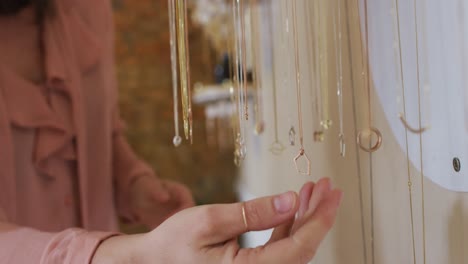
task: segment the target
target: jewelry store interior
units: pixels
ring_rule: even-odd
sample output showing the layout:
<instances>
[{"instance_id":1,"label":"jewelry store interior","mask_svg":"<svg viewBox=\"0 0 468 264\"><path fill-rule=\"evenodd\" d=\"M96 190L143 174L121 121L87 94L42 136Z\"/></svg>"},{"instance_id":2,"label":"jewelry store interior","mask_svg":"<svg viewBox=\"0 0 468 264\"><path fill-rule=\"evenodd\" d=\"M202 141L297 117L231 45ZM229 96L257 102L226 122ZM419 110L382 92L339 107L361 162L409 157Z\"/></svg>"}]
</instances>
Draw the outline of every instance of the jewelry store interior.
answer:
<instances>
[{"instance_id":1,"label":"jewelry store interior","mask_svg":"<svg viewBox=\"0 0 468 264\"><path fill-rule=\"evenodd\" d=\"M121 113L128 124L127 137L140 156L152 163L159 174L190 185L198 204L236 202L298 189L304 182L330 176L334 186L343 190L344 196L335 225L311 263L346 264L459 264L468 263L468 194L468 87L468 2L463 0L209 0L122 1L114 0L117 35L117 59ZM271 231L247 233L242 240L245 246L254 247L267 241Z\"/></svg>"}]
</instances>

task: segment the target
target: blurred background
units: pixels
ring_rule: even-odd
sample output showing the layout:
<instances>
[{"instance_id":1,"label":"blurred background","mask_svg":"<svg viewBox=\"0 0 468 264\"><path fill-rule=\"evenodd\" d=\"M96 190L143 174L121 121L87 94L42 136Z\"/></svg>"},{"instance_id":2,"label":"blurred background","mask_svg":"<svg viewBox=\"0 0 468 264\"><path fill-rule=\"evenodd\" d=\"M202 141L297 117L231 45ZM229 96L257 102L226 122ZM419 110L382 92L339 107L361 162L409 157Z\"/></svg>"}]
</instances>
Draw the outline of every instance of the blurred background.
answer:
<instances>
[{"instance_id":1,"label":"blurred background","mask_svg":"<svg viewBox=\"0 0 468 264\"><path fill-rule=\"evenodd\" d=\"M215 144L207 144L208 134L204 109L196 106L194 110L194 145L184 144L177 148L171 143L174 135L173 102L169 37L168 2L164 0L112 0L115 12L117 64L121 114L127 125L127 134L129 141L139 155L153 166L159 177L173 179L187 184L191 189L198 204L236 202L235 190L236 168L233 162L233 147L227 146L221 149ZM221 60L198 24L191 23L189 37L192 70L191 75L193 83L213 83L215 78L215 65Z\"/></svg>"}]
</instances>

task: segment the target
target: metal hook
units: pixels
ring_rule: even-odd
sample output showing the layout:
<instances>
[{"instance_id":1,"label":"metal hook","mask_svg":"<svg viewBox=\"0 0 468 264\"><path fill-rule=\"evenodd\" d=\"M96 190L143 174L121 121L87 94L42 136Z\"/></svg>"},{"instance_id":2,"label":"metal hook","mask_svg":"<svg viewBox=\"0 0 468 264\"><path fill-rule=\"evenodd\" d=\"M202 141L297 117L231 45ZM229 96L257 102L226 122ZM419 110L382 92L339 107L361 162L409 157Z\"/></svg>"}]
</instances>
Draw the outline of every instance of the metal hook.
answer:
<instances>
[{"instance_id":1,"label":"metal hook","mask_svg":"<svg viewBox=\"0 0 468 264\"><path fill-rule=\"evenodd\" d=\"M308 156L303 148L301 148L298 154L294 159L294 161L296 168L297 172L302 175L309 176L311 175L311 164L310 160ZM302 158L305 158L307 163L307 171L302 171L299 167L298 161Z\"/></svg>"},{"instance_id":2,"label":"metal hook","mask_svg":"<svg viewBox=\"0 0 468 264\"><path fill-rule=\"evenodd\" d=\"M372 153L376 151L381 147L383 139L381 133L377 128L371 127L364 130L359 131L357 138L357 143L360 148L364 151L370 153ZM370 136L373 134L375 134L377 136L377 140L375 144L369 148L369 147L364 146L361 139L364 134L366 134Z\"/></svg>"},{"instance_id":3,"label":"metal hook","mask_svg":"<svg viewBox=\"0 0 468 264\"><path fill-rule=\"evenodd\" d=\"M401 121L407 130L415 134L421 134L428 130L430 128L428 127L424 127L417 129L416 129L409 125L409 124L403 115L403 114L400 113L399 116L400 121Z\"/></svg>"}]
</instances>

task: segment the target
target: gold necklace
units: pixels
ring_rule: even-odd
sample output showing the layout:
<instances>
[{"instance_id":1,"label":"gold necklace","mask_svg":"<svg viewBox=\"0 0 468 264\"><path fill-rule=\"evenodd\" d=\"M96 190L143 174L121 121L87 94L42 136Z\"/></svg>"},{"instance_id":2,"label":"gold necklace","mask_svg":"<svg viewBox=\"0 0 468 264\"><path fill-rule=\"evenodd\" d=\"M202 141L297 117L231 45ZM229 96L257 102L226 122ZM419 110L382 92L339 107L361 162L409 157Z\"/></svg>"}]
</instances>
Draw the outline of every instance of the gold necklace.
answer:
<instances>
[{"instance_id":1,"label":"gold necklace","mask_svg":"<svg viewBox=\"0 0 468 264\"><path fill-rule=\"evenodd\" d=\"M321 0L316 0L315 5L316 29L315 27L317 44L316 47L316 76L318 76L316 84L316 102L315 102L318 107L318 113L320 117L320 125L321 129L314 132L314 137L315 141L324 141L324 131L328 130L332 126L333 122L329 117L329 113L328 72L328 66L327 60L328 56L327 39L322 36L321 38L323 29L322 24L322 14L325 13L322 9Z\"/></svg>"},{"instance_id":2,"label":"gold necklace","mask_svg":"<svg viewBox=\"0 0 468 264\"><path fill-rule=\"evenodd\" d=\"M259 22L259 12L257 4L257 0L250 0L250 7L251 35L252 63L253 67L252 68L253 83L255 87L256 94L254 107L255 119L255 127L254 131L256 135L261 135L264 131L265 125L263 117L263 104L262 87L263 85L261 77L262 77L262 58L260 50L261 43L260 38L261 40L258 21Z\"/></svg>"},{"instance_id":3,"label":"gold necklace","mask_svg":"<svg viewBox=\"0 0 468 264\"><path fill-rule=\"evenodd\" d=\"M240 50L239 48L241 62L240 63L242 77L241 82L241 91L243 98L243 103L244 115L245 121L249 119L248 103L248 99L247 90L248 89L247 82L247 50L246 45L245 22L245 13L244 0L237 0L238 6L238 19L240 22Z\"/></svg>"},{"instance_id":4,"label":"gold necklace","mask_svg":"<svg viewBox=\"0 0 468 264\"><path fill-rule=\"evenodd\" d=\"M405 125L405 139L407 167L408 195L409 194L410 219L411 229L412 248L413 258L413 263L415 264L416 262L415 227L413 209L413 199L412 188L413 184L411 178L411 174L410 169L411 163L409 159L408 132L409 128ZM401 33L400 35L399 0L394 0L394 10L395 16L394 21L394 38L398 41L398 45L394 45L395 49L396 56L398 56L398 60L396 64L398 68L396 72L399 73L397 79L399 80L403 90L404 91L404 80L402 60L401 37L400 39ZM406 109L404 101L403 104L403 114L406 115ZM404 92L403 93L403 99L404 97Z\"/></svg>"},{"instance_id":5,"label":"gold necklace","mask_svg":"<svg viewBox=\"0 0 468 264\"><path fill-rule=\"evenodd\" d=\"M186 139L193 143L192 116L191 90L190 75L190 65L188 43L188 31L187 4L187 0L177 0L176 9L177 7L177 36L179 59L179 65L182 101L183 115L184 131Z\"/></svg>"},{"instance_id":6,"label":"gold necklace","mask_svg":"<svg viewBox=\"0 0 468 264\"><path fill-rule=\"evenodd\" d=\"M422 133L427 131L428 127L422 127L421 116L421 98L420 79L419 46L418 9L416 0L413 0L414 14L415 38L416 64L417 69L416 70L418 90L418 101L419 123L420 128L415 129L410 126L406 120L406 107L405 94L404 77L402 53L402 46L400 29L399 0L395 0L394 12L396 16L396 36L398 39L398 50L394 51L398 54L400 74L399 81L401 81L402 95L403 113L400 113L400 118L405 128L405 139L406 145L407 167L408 189L410 200L409 199L410 207L410 215L412 234L413 256L413 262L416 263L415 227L413 210L412 187L413 185L410 172L411 164L409 156L408 137L408 132L419 134L420 152L420 173L421 193L422 223L423 263L426 263L426 243L425 220L424 173L423 174L422 145Z\"/></svg>"},{"instance_id":7,"label":"gold necklace","mask_svg":"<svg viewBox=\"0 0 468 264\"><path fill-rule=\"evenodd\" d=\"M247 109L245 105L247 104L245 90L246 79L245 72L245 60L244 62L245 54L245 30L241 28L244 26L242 14L243 14L241 0L233 0L232 6L233 16L234 45L235 63L235 81L233 85L235 90L235 96L237 103L236 105L238 121L235 131L235 161L236 165L240 165L245 158L247 150L246 149L245 134L246 126L245 121L248 116L246 112Z\"/></svg>"},{"instance_id":8,"label":"gold necklace","mask_svg":"<svg viewBox=\"0 0 468 264\"><path fill-rule=\"evenodd\" d=\"M363 44L361 46L362 60L362 68L366 70L362 72L362 77L367 91L368 107L368 126L365 130L360 130L357 137L357 143L360 148L365 152L372 153L376 151L381 147L382 143L382 135L380 131L376 128L372 126L373 122L372 113L372 106L371 101L372 101L370 80L370 76L369 57L370 55L368 23L368 15L367 0L364 0L364 13L363 15L365 19L365 49ZM364 146L363 141L362 143L363 136L368 136L372 142L372 134L376 135L377 139L376 143L370 146ZM363 36L361 26L359 26L360 36ZM360 10L358 1L358 10ZM362 14L359 16L362 17Z\"/></svg>"},{"instance_id":9,"label":"gold necklace","mask_svg":"<svg viewBox=\"0 0 468 264\"><path fill-rule=\"evenodd\" d=\"M280 1L285 5L280 7L280 17L285 20L282 20L281 38L281 49L289 54L286 58L286 62L282 64L284 68L282 70L282 86L284 90L288 90L290 86L291 71L292 67L290 58L289 53L292 49L290 43L290 18L289 1ZM291 123L290 129L288 130L289 142L290 146L295 146L296 134L294 126L292 123L292 118L289 114L291 112L288 112L288 118L288 122ZM288 93L288 96L292 94Z\"/></svg>"},{"instance_id":10,"label":"gold necklace","mask_svg":"<svg viewBox=\"0 0 468 264\"><path fill-rule=\"evenodd\" d=\"M174 134L173 142L174 146L178 147L182 143L182 139L179 133L179 126L178 91L178 79L177 64L178 60L177 55L177 30L176 23L177 25L176 14L176 5L175 0L168 0L168 6L170 37L171 64L172 79L173 99L174 124L175 136Z\"/></svg>"},{"instance_id":11,"label":"gold necklace","mask_svg":"<svg viewBox=\"0 0 468 264\"><path fill-rule=\"evenodd\" d=\"M275 47L276 47L275 43L273 25L273 7L275 6L270 2L268 10L267 8L269 22L268 27L269 35L271 39L271 50L270 54L272 61L271 66L272 64L272 94L273 98L274 130L274 140L270 147L269 151L275 155L279 155L285 150L285 146L280 142L278 134L278 114L277 101L276 64L276 51Z\"/></svg>"},{"instance_id":12,"label":"gold necklace","mask_svg":"<svg viewBox=\"0 0 468 264\"><path fill-rule=\"evenodd\" d=\"M319 54L320 56L319 30L320 26L317 20L319 20L318 14L317 1L313 2L307 1L304 9L307 22L305 23L307 34L306 38L307 44L307 55L311 72L309 80L312 87L311 91L312 113L313 118L312 118L314 130L313 138L315 142L323 142L325 139L323 128L321 124L322 110L321 99L319 99L321 78L320 73L320 63ZM313 14L309 13L312 9ZM313 17L316 21L312 21ZM309 25L315 25L312 27Z\"/></svg>"},{"instance_id":13,"label":"gold necklace","mask_svg":"<svg viewBox=\"0 0 468 264\"><path fill-rule=\"evenodd\" d=\"M340 0L336 0L336 9L337 14L334 13L334 34L335 50L336 64L337 86L338 107L339 117L339 133L340 153L341 157L345 157L346 153L346 148L344 132L343 102L343 76L342 53L342 33L341 10L341 5Z\"/></svg>"},{"instance_id":14,"label":"gold necklace","mask_svg":"<svg viewBox=\"0 0 468 264\"><path fill-rule=\"evenodd\" d=\"M296 1L292 1L293 25L295 60L296 83L297 105L297 109L299 129L299 134L300 148L299 152L295 158L294 157L294 162L298 173L305 175L311 175L311 162L308 156L305 151L304 146L304 142L302 112L302 107L301 84L301 72L299 56L298 24L297 22L298 18L296 14L297 14L297 8ZM299 162L301 159L305 160L307 165L306 171L300 169Z\"/></svg>"},{"instance_id":15,"label":"gold necklace","mask_svg":"<svg viewBox=\"0 0 468 264\"><path fill-rule=\"evenodd\" d=\"M396 0L396 9L397 23L398 27L397 29L399 45L399 61L400 69L401 91L401 96L397 99L397 103L401 102L403 105L403 109L406 109L405 85L404 80L403 62L402 58L401 41L401 37L399 19L398 0ZM418 101L418 105L420 110L421 100L420 78L419 47L418 25L417 18L417 7L416 0L414 0L414 4L415 28L415 41L416 61L416 65L417 69L416 73L417 77ZM399 115L400 120L407 130L415 134L419 134L423 133L429 129L429 127L425 127L419 126L419 128L415 128L410 125L406 118L406 110L404 113L400 112Z\"/></svg>"},{"instance_id":16,"label":"gold necklace","mask_svg":"<svg viewBox=\"0 0 468 264\"><path fill-rule=\"evenodd\" d=\"M350 68L351 85L352 105L354 119L355 135L358 135L357 106L355 83L354 64L352 49L350 23L351 19L350 10L348 1L344 1L346 18L347 23L346 23L348 51L348 56ZM355 148L356 161L358 181L359 198L361 225L361 237L363 245L363 263L366 264L368 263L368 253L366 234L366 230L364 211L364 202L362 182L361 158L360 153L358 148ZM359 0L355 0L357 4L354 6L357 8L356 12L352 12L352 16L357 22L359 30L360 31L361 24L359 14ZM359 38L361 38L363 34L359 34ZM374 218L371 218L372 223ZM370 170L372 173L372 166ZM370 202L373 204L373 201Z\"/></svg>"},{"instance_id":17,"label":"gold necklace","mask_svg":"<svg viewBox=\"0 0 468 264\"><path fill-rule=\"evenodd\" d=\"M364 14L361 14L359 4L359 0L357 0L357 7L361 17L364 16L365 35L365 49L363 44L361 44L361 63L363 71L361 74L367 91L368 121L368 126L366 129L358 131L357 140L357 144L361 149L369 154L369 169L370 173L369 177L370 181L370 196L371 204L370 208L371 226L371 233L370 237L371 241L371 257L372 263L375 263L375 248L374 235L375 231L374 212L374 199L373 176L373 164L372 153L376 151L381 147L382 141L382 134L378 129L372 126L373 123L372 114L370 76L369 57L370 55L368 23L368 5L367 0L364 0ZM364 146L362 140L363 135L369 136L369 146ZM372 145L372 137L373 133L377 136L377 140L375 144ZM363 36L362 32L360 18L359 21L359 36Z\"/></svg>"}]
</instances>

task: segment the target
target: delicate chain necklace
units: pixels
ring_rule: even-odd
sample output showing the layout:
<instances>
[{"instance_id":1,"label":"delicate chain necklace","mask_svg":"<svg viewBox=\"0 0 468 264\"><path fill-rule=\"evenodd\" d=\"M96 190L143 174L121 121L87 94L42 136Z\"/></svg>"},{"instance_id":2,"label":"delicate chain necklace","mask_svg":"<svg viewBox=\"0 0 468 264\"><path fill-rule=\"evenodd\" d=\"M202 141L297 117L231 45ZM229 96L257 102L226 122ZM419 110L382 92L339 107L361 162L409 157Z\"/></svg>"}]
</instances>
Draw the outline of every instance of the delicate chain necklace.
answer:
<instances>
[{"instance_id":1,"label":"delicate chain necklace","mask_svg":"<svg viewBox=\"0 0 468 264\"><path fill-rule=\"evenodd\" d=\"M415 227L413 209L413 202L411 172L410 173L411 163L409 157L408 135L408 131L412 133L419 134L420 146L420 165L421 195L422 217L422 225L423 259L423 263L426 263L426 246L425 223L425 206L423 164L422 157L423 153L422 148L422 133L426 131L428 127L422 127L421 122L421 93L420 84L419 41L418 14L417 4L416 0L413 1L414 13L415 39L416 63L416 70L418 90L419 128L415 129L410 126L406 120L406 112L405 89L403 65L402 52L402 46L400 29L399 0L395 0L395 4L393 14L394 14L395 26L394 34L399 44L395 46L395 55L398 56L397 66L399 69L399 76L397 77L400 82L402 95L403 113L400 113L400 118L405 128L406 153L407 157L407 170L408 186L410 209L410 217L412 233L413 261L415 264L416 262Z\"/></svg>"},{"instance_id":2,"label":"delicate chain necklace","mask_svg":"<svg viewBox=\"0 0 468 264\"><path fill-rule=\"evenodd\" d=\"M430 127L423 127L422 124L421 94L420 81L419 43L419 38L418 34L419 30L418 25L418 8L417 1L413 0L414 9L415 29L415 39L416 37L415 43L417 63L417 68L418 90L418 111L419 125L421 132L419 133L420 153L420 177L421 193L422 227L423 259L423 263L426 264L426 235L425 212L425 197L424 176L423 151L423 142L421 133L425 131Z\"/></svg>"},{"instance_id":3,"label":"delicate chain necklace","mask_svg":"<svg viewBox=\"0 0 468 264\"><path fill-rule=\"evenodd\" d=\"M361 63L363 71L361 74L365 86L367 91L368 119L368 126L366 129L358 131L357 140L357 144L361 149L369 154L369 172L370 199L371 207L370 205L371 229L371 233L370 237L371 241L371 255L372 263L375 263L375 246L374 235L375 231L374 212L374 207L373 164L372 153L376 151L381 147L382 141L382 134L378 129L372 126L373 122L372 115L372 107L371 103L372 99L371 95L370 74L370 70L369 63L370 59L369 32L368 28L369 24L368 19L368 5L367 0L364 0L364 10L362 15L359 5L359 1L357 1L357 5L360 16L358 17L364 17L365 35L363 35L360 19L359 20L359 37L365 36L365 40L365 44L361 44ZM369 146L365 146L361 140L364 135L369 136ZM375 144L372 145L372 137L373 133L377 136L377 140Z\"/></svg>"},{"instance_id":4,"label":"delicate chain necklace","mask_svg":"<svg viewBox=\"0 0 468 264\"><path fill-rule=\"evenodd\" d=\"M294 162L297 170L299 174L306 175L311 175L311 163L309 158L305 151L304 146L303 123L302 109L301 82L301 71L299 55L298 25L297 20L298 20L297 13L297 8L296 1L292 1L293 23L294 44L295 58L296 85L297 101L297 109L299 129L299 133L300 149L298 155L294 158ZM307 167L306 171L301 170L299 166L299 162L302 158L307 162Z\"/></svg>"},{"instance_id":5,"label":"delicate chain necklace","mask_svg":"<svg viewBox=\"0 0 468 264\"><path fill-rule=\"evenodd\" d=\"M336 0L336 15L334 12L334 35L336 64L337 86L338 107L339 117L339 131L340 155L345 158L346 152L346 148L344 132L343 102L343 76L342 53L342 32L341 9L341 5L340 0Z\"/></svg>"},{"instance_id":6,"label":"delicate chain necklace","mask_svg":"<svg viewBox=\"0 0 468 264\"><path fill-rule=\"evenodd\" d=\"M190 71L190 65L188 43L188 31L187 4L187 0L177 0L176 8L177 10L177 40L178 46L180 79L181 87L182 105L183 111L183 115L184 131L186 139L193 143L192 116L191 90Z\"/></svg>"},{"instance_id":7,"label":"delicate chain necklace","mask_svg":"<svg viewBox=\"0 0 468 264\"><path fill-rule=\"evenodd\" d=\"M395 50L395 54L398 59L395 63L397 67L397 79L399 82L403 91L403 99L404 97L404 79L403 70L401 42L399 10L399 1L395 0L394 3L394 39L399 43L394 46ZM415 264L416 262L415 227L413 209L413 199L412 188L413 184L411 178L411 174L410 170L411 166L411 163L409 159L408 132L409 130L407 126L405 126L405 135L406 155L407 165L406 163L407 171L408 191L409 197L410 217L411 231L413 262ZM403 104L403 114L406 115L406 109L404 101ZM400 118L402 115L400 112Z\"/></svg>"},{"instance_id":8,"label":"delicate chain necklace","mask_svg":"<svg viewBox=\"0 0 468 264\"><path fill-rule=\"evenodd\" d=\"M282 85L284 90L288 90L290 86L290 79L291 71L292 67L290 58L289 53L292 50L290 43L290 17L289 2L290 1L286 0L281 2L285 3L284 4L284 8L280 8L280 17L285 19L282 22L281 39L281 49L288 52L288 56L286 58L287 62L283 63L284 67L282 70L283 74L282 75ZM289 139L289 143L292 147L295 145L296 135L294 125L291 124L290 128L288 132ZM288 116L288 122L292 123L292 116ZM288 92L288 97L290 94Z\"/></svg>"},{"instance_id":9,"label":"delicate chain necklace","mask_svg":"<svg viewBox=\"0 0 468 264\"><path fill-rule=\"evenodd\" d=\"M399 16L399 1L397 0L395 3L396 7L397 31L399 44L398 42L399 67L400 73L399 78L401 82L401 97L397 98L397 102L403 104L403 113L401 112L399 113L399 117L402 123L409 132L416 134L420 134L428 130L428 127L423 127L415 128L410 125L407 121L406 116L406 104L405 87L403 66L401 38ZM418 99L418 106L420 110L421 106L421 97L420 80L419 45L417 8L416 0L414 0L414 8L415 30L415 41L416 63L416 68L417 66L416 75L417 79Z\"/></svg>"},{"instance_id":10,"label":"delicate chain necklace","mask_svg":"<svg viewBox=\"0 0 468 264\"><path fill-rule=\"evenodd\" d=\"M319 18L317 5L317 1L314 2L306 1L305 16L307 20L306 24L306 30L308 33L306 37L307 45L307 51L309 66L311 72L309 80L312 86L311 93L313 124L314 122L314 142L323 142L325 138L321 122L322 112L322 108L320 96L320 85L321 81L320 70L320 58L319 60L320 48L319 24L317 21ZM312 18L317 20L313 22ZM312 27L309 25L315 25ZM312 10L313 14L310 13Z\"/></svg>"},{"instance_id":11,"label":"delicate chain necklace","mask_svg":"<svg viewBox=\"0 0 468 264\"><path fill-rule=\"evenodd\" d=\"M242 76L241 81L241 91L243 99L243 108L244 113L243 113L245 120L249 119L248 103L247 86L247 50L246 45L245 22L245 9L244 4L245 0L237 0L237 3L241 5L237 8L238 14L238 19L240 22L240 37L239 41L240 41L239 49L240 59L241 59L240 66L242 70L241 72Z\"/></svg>"},{"instance_id":12,"label":"delicate chain necklace","mask_svg":"<svg viewBox=\"0 0 468 264\"><path fill-rule=\"evenodd\" d=\"M182 143L182 139L179 133L179 111L178 106L179 108L178 99L178 83L177 60L178 62L177 53L177 39L176 32L177 34L176 22L177 24L176 17L176 9L175 4L176 6L175 0L168 0L169 18L170 39L171 61L172 80L173 98L174 123L175 135L173 141L174 146L178 147Z\"/></svg>"},{"instance_id":13,"label":"delicate chain necklace","mask_svg":"<svg viewBox=\"0 0 468 264\"><path fill-rule=\"evenodd\" d=\"M261 37L259 27L259 12L257 4L257 0L250 0L250 13L251 31L252 59L253 63L252 69L253 83L255 87L256 92L256 96L254 108L255 116L255 134L259 135L263 133L265 125L263 117L263 104L262 87L263 85L261 77L262 77L262 53L260 52L261 42Z\"/></svg>"},{"instance_id":14,"label":"delicate chain necklace","mask_svg":"<svg viewBox=\"0 0 468 264\"><path fill-rule=\"evenodd\" d=\"M269 35L271 39L270 43L272 44L271 49L270 56L272 61L271 66L272 64L272 91L273 101L274 137L274 141L270 147L270 152L276 155L280 155L285 149L285 146L280 142L278 134L278 116L277 99L277 95L276 62L276 51L275 47L276 47L275 43L273 25L273 10L274 6L272 2L270 2L268 10L267 8L269 22L268 25L268 29Z\"/></svg>"},{"instance_id":15,"label":"delicate chain necklace","mask_svg":"<svg viewBox=\"0 0 468 264\"><path fill-rule=\"evenodd\" d=\"M357 105L355 84L354 63L352 50L351 35L351 29L350 22L352 17L357 22L358 26L357 28L360 30L361 24L359 13L359 0L356 0L356 6L357 10L350 15L350 10L348 1L344 1L346 18L347 41L348 47L348 56L350 68L350 76L351 80L350 84L352 100L352 108L353 110L355 135L359 134L358 133L357 116ZM363 263L366 264L368 263L368 253L366 234L366 230L364 210L364 202L362 182L361 158L360 153L358 148L355 148L356 163L357 169L358 186L359 194L360 217L361 231L361 237L363 245ZM359 38L360 40L363 34L359 34ZM373 168L370 168L371 173ZM371 205L373 202L371 200ZM370 220L373 222L373 219Z\"/></svg>"},{"instance_id":16,"label":"delicate chain necklace","mask_svg":"<svg viewBox=\"0 0 468 264\"><path fill-rule=\"evenodd\" d=\"M368 126L366 129L359 131L357 138L357 142L359 147L365 152L372 153L376 151L381 147L382 143L382 135L380 131L376 128L372 126L373 122L372 113L372 100L370 80L370 74L369 57L370 55L368 23L368 15L367 0L364 0L364 14L361 14L360 17L364 16L365 20L365 46L361 44L362 62L362 68L366 70L362 72L362 77L367 91L368 107ZM372 136L374 133L377 137L376 143L371 146L365 146L362 141L363 136L368 136L372 142ZM363 36L361 26L359 26L360 36ZM360 9L358 3L358 9Z\"/></svg>"},{"instance_id":17,"label":"delicate chain necklace","mask_svg":"<svg viewBox=\"0 0 468 264\"><path fill-rule=\"evenodd\" d=\"M320 37L327 34L323 34L324 27L322 25L322 20L321 16L326 12L322 11L323 7L320 0L316 0L317 6L316 10L317 22L318 29L317 30L317 40L319 44L318 49L318 57L319 61L320 77L319 89L320 94L318 98L320 98L321 106L321 119L320 124L323 130L329 130L333 123L329 115L329 98L328 75L328 50L327 37Z\"/></svg>"},{"instance_id":18,"label":"delicate chain necklace","mask_svg":"<svg viewBox=\"0 0 468 264\"><path fill-rule=\"evenodd\" d=\"M233 0L232 8L233 14L234 47L235 61L235 80L234 84L237 103L236 106L238 117L238 123L236 131L235 153L235 162L238 166L245 158L247 150L246 149L245 134L246 126L245 121L247 116L246 110L247 98L245 92L246 76L244 75L245 71L245 60L244 62L245 54L245 29L241 29L244 25L243 18L243 5L241 5L242 0Z\"/></svg>"}]
</instances>

